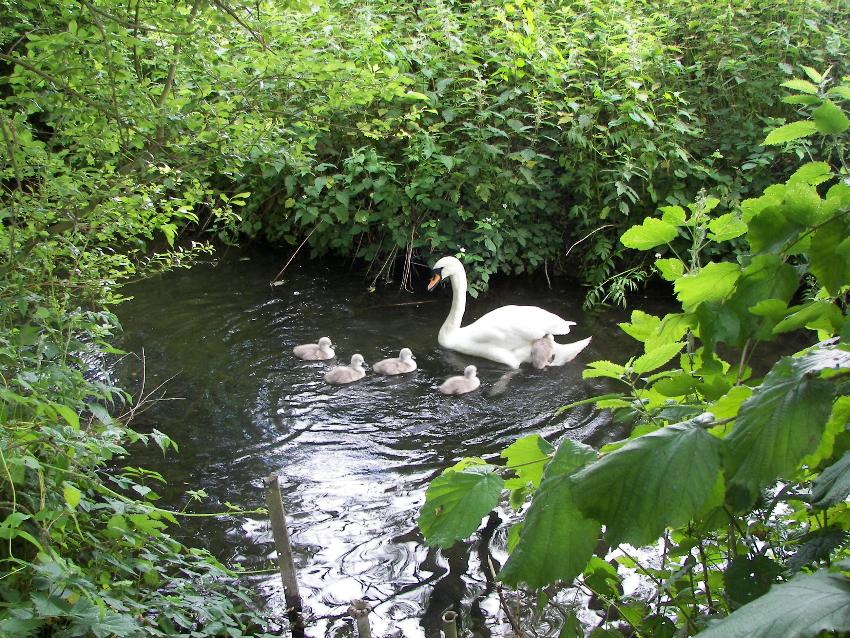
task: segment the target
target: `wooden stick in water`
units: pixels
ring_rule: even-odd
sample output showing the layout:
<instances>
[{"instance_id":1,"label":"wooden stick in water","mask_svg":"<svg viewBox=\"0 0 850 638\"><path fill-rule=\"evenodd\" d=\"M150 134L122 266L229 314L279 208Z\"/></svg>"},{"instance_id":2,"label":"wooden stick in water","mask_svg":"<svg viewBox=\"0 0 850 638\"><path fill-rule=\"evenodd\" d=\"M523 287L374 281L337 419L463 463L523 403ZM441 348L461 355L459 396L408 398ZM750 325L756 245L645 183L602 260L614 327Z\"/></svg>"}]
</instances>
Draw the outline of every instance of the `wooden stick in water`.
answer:
<instances>
[{"instance_id":1,"label":"wooden stick in water","mask_svg":"<svg viewBox=\"0 0 850 638\"><path fill-rule=\"evenodd\" d=\"M265 478L266 496L275 544L278 556L278 563L290 620L293 624L292 632L294 636L299 635L303 636L302 602L298 585L290 540L286 524L284 508L280 491L279 476L272 474Z\"/></svg>"},{"instance_id":2,"label":"wooden stick in water","mask_svg":"<svg viewBox=\"0 0 850 638\"><path fill-rule=\"evenodd\" d=\"M359 638L371 638L371 630L368 616L371 609L366 601L359 599L354 599L349 608L350 615L355 619L357 627L357 634Z\"/></svg>"},{"instance_id":3,"label":"wooden stick in water","mask_svg":"<svg viewBox=\"0 0 850 638\"><path fill-rule=\"evenodd\" d=\"M443 625L443 630L445 638L457 638L458 634L457 633L456 621L458 614L454 610L449 610L442 615Z\"/></svg>"}]
</instances>

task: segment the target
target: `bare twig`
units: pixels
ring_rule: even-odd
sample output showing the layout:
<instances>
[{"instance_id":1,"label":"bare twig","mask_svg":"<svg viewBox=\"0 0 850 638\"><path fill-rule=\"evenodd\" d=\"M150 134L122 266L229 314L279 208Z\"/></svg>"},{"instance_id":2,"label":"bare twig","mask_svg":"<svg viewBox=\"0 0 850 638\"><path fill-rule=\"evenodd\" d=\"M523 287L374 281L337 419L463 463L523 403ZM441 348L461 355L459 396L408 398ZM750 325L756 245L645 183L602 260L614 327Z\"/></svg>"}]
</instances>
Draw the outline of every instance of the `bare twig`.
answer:
<instances>
[{"instance_id":1,"label":"bare twig","mask_svg":"<svg viewBox=\"0 0 850 638\"><path fill-rule=\"evenodd\" d=\"M109 20L134 31L134 36L140 27L144 27L146 31L162 33L183 37L191 36L191 32L185 32L173 31L152 26L139 24L138 19L138 13L135 14L134 21L130 22L103 10L93 5L86 0L79 0L81 4L87 7L92 13L96 13ZM138 3L136 8L138 9Z\"/></svg>"},{"instance_id":2,"label":"bare twig","mask_svg":"<svg viewBox=\"0 0 850 638\"><path fill-rule=\"evenodd\" d=\"M22 192L22 180L20 171L15 156L13 144L14 131L5 117L0 117L0 127L6 148L14 173L17 190Z\"/></svg>"},{"instance_id":3,"label":"bare twig","mask_svg":"<svg viewBox=\"0 0 850 638\"><path fill-rule=\"evenodd\" d=\"M172 61L168 71L165 84L157 102L157 106L162 107L168 95L172 88L176 71L180 51L183 43L179 38L174 45L172 53ZM187 26L191 25L201 6L205 0L195 0L189 16L187 20Z\"/></svg>"},{"instance_id":4,"label":"bare twig","mask_svg":"<svg viewBox=\"0 0 850 638\"><path fill-rule=\"evenodd\" d=\"M298 247L291 256L284 266L271 280L270 285L274 285L290 264L301 249L318 227L318 223L304 239Z\"/></svg>"},{"instance_id":5,"label":"bare twig","mask_svg":"<svg viewBox=\"0 0 850 638\"><path fill-rule=\"evenodd\" d=\"M614 224L606 224L595 229L570 246L570 247L565 254L565 258L569 255L573 248L584 241L597 232L605 228L612 227Z\"/></svg>"},{"instance_id":6,"label":"bare twig","mask_svg":"<svg viewBox=\"0 0 850 638\"><path fill-rule=\"evenodd\" d=\"M495 581L496 577L495 570L493 566L492 561L488 555L488 566L492 576L496 584L496 589L500 602L500 604L515 634L519 638L524 638L524 634L518 622L514 617L504 596L501 584L497 581Z\"/></svg>"},{"instance_id":7,"label":"bare twig","mask_svg":"<svg viewBox=\"0 0 850 638\"><path fill-rule=\"evenodd\" d=\"M214 4L229 15L253 37L261 46L263 48L270 53L274 53L274 51L268 47L263 36L242 20L242 19L231 7L220 0L214 0Z\"/></svg>"}]
</instances>

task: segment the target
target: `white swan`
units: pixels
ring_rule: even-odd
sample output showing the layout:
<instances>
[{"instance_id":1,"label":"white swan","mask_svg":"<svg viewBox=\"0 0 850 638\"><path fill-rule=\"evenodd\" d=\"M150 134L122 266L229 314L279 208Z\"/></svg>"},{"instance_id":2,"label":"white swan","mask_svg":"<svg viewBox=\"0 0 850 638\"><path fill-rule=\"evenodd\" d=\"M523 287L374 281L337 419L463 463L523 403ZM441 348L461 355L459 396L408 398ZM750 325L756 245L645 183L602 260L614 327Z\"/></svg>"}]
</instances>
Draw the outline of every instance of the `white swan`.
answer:
<instances>
[{"instance_id":1,"label":"white swan","mask_svg":"<svg viewBox=\"0 0 850 638\"><path fill-rule=\"evenodd\" d=\"M335 353L331 346L331 340L327 337L321 337L317 344L312 343L295 346L292 352L298 357L305 360L325 360L334 358Z\"/></svg>"},{"instance_id":2,"label":"white swan","mask_svg":"<svg viewBox=\"0 0 850 638\"><path fill-rule=\"evenodd\" d=\"M467 279L464 267L458 259L448 256L437 261L432 270L433 274L427 289L432 290L441 280L450 279L453 290L453 298L450 312L438 334L438 341L441 346L467 354L485 358L517 369L521 363L531 361L532 343L548 334L556 335L567 334L574 322L565 320L552 313L535 306L504 306L489 312L473 323L463 327L461 325L466 303ZM583 340L566 344L554 343L554 359L550 365L559 366L569 362L590 343L591 337Z\"/></svg>"},{"instance_id":3,"label":"white swan","mask_svg":"<svg viewBox=\"0 0 850 638\"><path fill-rule=\"evenodd\" d=\"M555 343L553 334L547 334L543 338L533 341L531 348L531 362L534 368L538 369L542 369L551 364L555 357Z\"/></svg>"},{"instance_id":4,"label":"white swan","mask_svg":"<svg viewBox=\"0 0 850 638\"><path fill-rule=\"evenodd\" d=\"M324 380L330 384L345 384L362 379L365 375L365 369L363 368L364 360L361 354L353 354L350 366L338 366L333 368L324 375Z\"/></svg>"},{"instance_id":5,"label":"white swan","mask_svg":"<svg viewBox=\"0 0 850 638\"><path fill-rule=\"evenodd\" d=\"M447 379L439 386L438 391L444 394L461 394L470 392L476 389L480 386L480 380L477 376L477 369L475 365L470 365L465 368L463 376L454 376Z\"/></svg>"},{"instance_id":6,"label":"white swan","mask_svg":"<svg viewBox=\"0 0 850 638\"><path fill-rule=\"evenodd\" d=\"M396 375L411 372L417 369L417 364L413 357L411 349L405 347L401 349L397 358L390 358L379 361L372 366L373 371L379 374L390 375Z\"/></svg>"}]
</instances>

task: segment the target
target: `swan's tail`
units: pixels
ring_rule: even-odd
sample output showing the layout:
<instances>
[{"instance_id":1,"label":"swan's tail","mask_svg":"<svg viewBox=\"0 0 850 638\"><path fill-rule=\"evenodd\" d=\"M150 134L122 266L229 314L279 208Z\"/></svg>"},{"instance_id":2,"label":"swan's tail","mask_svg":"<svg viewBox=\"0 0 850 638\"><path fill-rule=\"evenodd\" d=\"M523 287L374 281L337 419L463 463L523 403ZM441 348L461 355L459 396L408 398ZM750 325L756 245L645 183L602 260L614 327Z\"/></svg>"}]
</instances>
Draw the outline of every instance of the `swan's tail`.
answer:
<instances>
[{"instance_id":1,"label":"swan's tail","mask_svg":"<svg viewBox=\"0 0 850 638\"><path fill-rule=\"evenodd\" d=\"M554 359L550 365L553 366L561 366L571 361L584 349L590 344L592 338L589 337L582 340L565 344L555 343Z\"/></svg>"}]
</instances>

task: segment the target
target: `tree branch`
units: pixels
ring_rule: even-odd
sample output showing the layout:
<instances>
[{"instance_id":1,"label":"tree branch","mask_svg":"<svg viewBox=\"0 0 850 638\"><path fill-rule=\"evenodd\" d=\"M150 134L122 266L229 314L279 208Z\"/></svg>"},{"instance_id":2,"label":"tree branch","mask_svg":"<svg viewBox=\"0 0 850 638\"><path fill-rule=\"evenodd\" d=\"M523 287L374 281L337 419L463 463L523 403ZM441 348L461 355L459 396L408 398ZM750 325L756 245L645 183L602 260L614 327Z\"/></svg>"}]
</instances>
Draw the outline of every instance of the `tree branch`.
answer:
<instances>
[{"instance_id":1,"label":"tree branch","mask_svg":"<svg viewBox=\"0 0 850 638\"><path fill-rule=\"evenodd\" d=\"M178 58L182 45L182 41L178 39L175 43L172 54L172 61L168 71L166 81L157 103L157 107L162 107L167 97L173 86L174 78L178 62ZM206 0L195 0L190 13L187 23L188 26L193 22L202 4Z\"/></svg>"}]
</instances>

